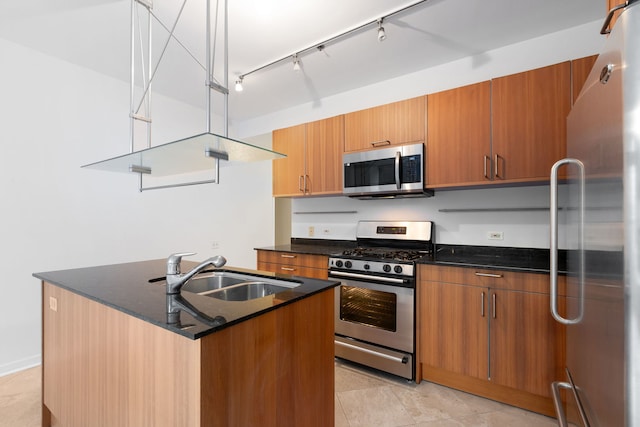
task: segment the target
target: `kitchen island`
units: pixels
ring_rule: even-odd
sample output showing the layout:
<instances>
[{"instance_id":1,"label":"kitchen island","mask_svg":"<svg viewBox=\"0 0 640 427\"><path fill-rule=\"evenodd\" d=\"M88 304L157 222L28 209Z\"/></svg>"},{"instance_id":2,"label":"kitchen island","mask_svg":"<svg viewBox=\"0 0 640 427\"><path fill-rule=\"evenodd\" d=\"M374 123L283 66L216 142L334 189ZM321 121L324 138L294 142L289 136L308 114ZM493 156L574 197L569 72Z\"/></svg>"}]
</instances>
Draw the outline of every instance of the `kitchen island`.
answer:
<instances>
[{"instance_id":1,"label":"kitchen island","mask_svg":"<svg viewBox=\"0 0 640 427\"><path fill-rule=\"evenodd\" d=\"M166 265L164 260L148 261L33 274L42 281L43 293L43 389L42 398L43 426L330 426L334 424L333 289L338 282L227 268L222 271L258 274L266 277L297 281L300 285L284 292L247 301L226 301L186 292L181 293L182 302L192 309L175 316L167 316L168 301L163 280ZM184 270L196 264L184 262Z\"/></svg>"}]
</instances>

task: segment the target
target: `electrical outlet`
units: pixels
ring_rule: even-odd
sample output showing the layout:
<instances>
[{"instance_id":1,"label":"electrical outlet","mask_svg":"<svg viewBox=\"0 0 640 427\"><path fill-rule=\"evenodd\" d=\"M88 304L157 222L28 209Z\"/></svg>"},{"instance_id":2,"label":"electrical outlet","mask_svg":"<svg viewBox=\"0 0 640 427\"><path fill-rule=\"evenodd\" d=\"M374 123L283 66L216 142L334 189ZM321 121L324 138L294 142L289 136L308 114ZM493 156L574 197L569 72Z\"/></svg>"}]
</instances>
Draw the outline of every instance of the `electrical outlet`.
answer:
<instances>
[{"instance_id":1,"label":"electrical outlet","mask_svg":"<svg viewBox=\"0 0 640 427\"><path fill-rule=\"evenodd\" d=\"M54 297L50 296L49 301L49 306L52 311L57 311L57 299Z\"/></svg>"},{"instance_id":2,"label":"electrical outlet","mask_svg":"<svg viewBox=\"0 0 640 427\"><path fill-rule=\"evenodd\" d=\"M308 237L313 237L315 233L315 227L313 226L309 226L308 229Z\"/></svg>"},{"instance_id":3,"label":"electrical outlet","mask_svg":"<svg viewBox=\"0 0 640 427\"><path fill-rule=\"evenodd\" d=\"M490 240L503 240L504 236L503 232L501 231L491 231L487 233L487 238Z\"/></svg>"},{"instance_id":4,"label":"electrical outlet","mask_svg":"<svg viewBox=\"0 0 640 427\"><path fill-rule=\"evenodd\" d=\"M211 249L219 249L219 245L220 246L218 241L213 241L211 245Z\"/></svg>"}]
</instances>

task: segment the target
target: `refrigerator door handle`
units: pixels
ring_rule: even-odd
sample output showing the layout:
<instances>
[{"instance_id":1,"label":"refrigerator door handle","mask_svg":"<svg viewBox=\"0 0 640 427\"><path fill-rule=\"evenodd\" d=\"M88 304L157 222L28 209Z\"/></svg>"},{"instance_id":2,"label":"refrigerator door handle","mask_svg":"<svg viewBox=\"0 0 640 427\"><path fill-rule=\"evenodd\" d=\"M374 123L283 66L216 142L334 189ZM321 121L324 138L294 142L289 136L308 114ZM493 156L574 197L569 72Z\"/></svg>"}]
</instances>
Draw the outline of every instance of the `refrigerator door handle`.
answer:
<instances>
[{"instance_id":1,"label":"refrigerator door handle","mask_svg":"<svg viewBox=\"0 0 640 427\"><path fill-rule=\"evenodd\" d=\"M567 427L569 426L563 406L563 403L560 394L560 389L570 389L572 388L570 383L561 381L556 381L551 384L552 391L553 401L557 417L559 427Z\"/></svg>"},{"instance_id":2,"label":"refrigerator door handle","mask_svg":"<svg viewBox=\"0 0 640 427\"><path fill-rule=\"evenodd\" d=\"M584 164L579 160L571 158L566 158L556 162L551 168L550 179L550 307L552 316L561 324L570 325L579 323L583 319L584 307L584 237L585 193L585 181ZM577 317L570 319L565 318L560 315L558 311L558 170L561 166L570 164L577 165L579 173L579 210L578 233L579 270L578 285L579 311Z\"/></svg>"}]
</instances>

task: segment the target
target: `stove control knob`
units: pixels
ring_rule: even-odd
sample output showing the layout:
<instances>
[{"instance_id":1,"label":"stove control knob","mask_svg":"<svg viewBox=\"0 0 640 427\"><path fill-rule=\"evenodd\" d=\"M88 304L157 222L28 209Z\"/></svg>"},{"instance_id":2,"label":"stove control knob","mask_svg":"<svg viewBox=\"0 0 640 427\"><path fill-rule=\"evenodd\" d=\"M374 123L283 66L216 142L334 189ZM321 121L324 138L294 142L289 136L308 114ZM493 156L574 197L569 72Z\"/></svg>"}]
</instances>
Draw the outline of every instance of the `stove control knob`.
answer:
<instances>
[{"instance_id":1,"label":"stove control knob","mask_svg":"<svg viewBox=\"0 0 640 427\"><path fill-rule=\"evenodd\" d=\"M371 268L369 264L364 264L363 268L366 270L370 270L370 268Z\"/></svg>"},{"instance_id":2,"label":"stove control knob","mask_svg":"<svg viewBox=\"0 0 640 427\"><path fill-rule=\"evenodd\" d=\"M352 266L352 262L350 261L346 261L345 263L345 267L347 268L351 268Z\"/></svg>"},{"instance_id":3,"label":"stove control knob","mask_svg":"<svg viewBox=\"0 0 640 427\"><path fill-rule=\"evenodd\" d=\"M389 272L391 271L391 266L387 264L386 263L383 267L383 271L388 273Z\"/></svg>"},{"instance_id":4,"label":"stove control knob","mask_svg":"<svg viewBox=\"0 0 640 427\"><path fill-rule=\"evenodd\" d=\"M337 261L336 262L336 267L341 268L343 265L343 261L339 260Z\"/></svg>"},{"instance_id":5,"label":"stove control knob","mask_svg":"<svg viewBox=\"0 0 640 427\"><path fill-rule=\"evenodd\" d=\"M401 274L403 270L402 266L398 265L397 264L394 268L394 272L398 274Z\"/></svg>"}]
</instances>

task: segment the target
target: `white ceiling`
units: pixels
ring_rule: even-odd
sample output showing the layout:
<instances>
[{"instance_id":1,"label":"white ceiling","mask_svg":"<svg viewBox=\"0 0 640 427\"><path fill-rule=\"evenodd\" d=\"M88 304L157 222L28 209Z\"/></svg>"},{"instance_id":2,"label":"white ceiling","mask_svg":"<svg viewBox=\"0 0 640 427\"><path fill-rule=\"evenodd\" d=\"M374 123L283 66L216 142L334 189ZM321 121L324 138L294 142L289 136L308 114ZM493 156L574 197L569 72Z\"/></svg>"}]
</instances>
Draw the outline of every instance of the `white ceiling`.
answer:
<instances>
[{"instance_id":1,"label":"white ceiling","mask_svg":"<svg viewBox=\"0 0 640 427\"><path fill-rule=\"evenodd\" d=\"M229 76L231 91L229 102L231 120L243 120L304 103L465 57L476 56L481 59L484 52L521 41L604 18L606 0L429 0L385 20L387 39L379 43L375 24L327 46L322 52L315 49L301 55L303 71L295 73L289 60L245 77L243 93L234 93L232 86L237 76L294 53L416 2L415 0L229 0ZM0 0L0 37L129 82L129 43L131 5L129 0ZM162 93L198 106L204 107L204 71L172 41L154 81L153 93ZM204 63L204 30L205 0L187 0L183 14L176 28L176 35ZM167 26L172 26L183 0L153 0L154 11ZM167 32L155 26L153 46L156 60L167 36ZM219 56L215 62L217 67L223 63Z\"/></svg>"}]
</instances>

